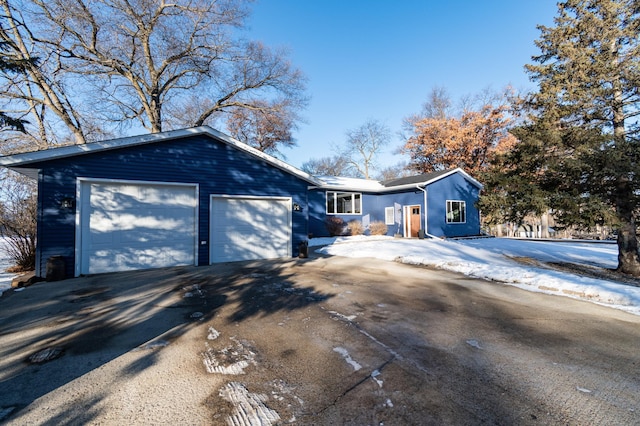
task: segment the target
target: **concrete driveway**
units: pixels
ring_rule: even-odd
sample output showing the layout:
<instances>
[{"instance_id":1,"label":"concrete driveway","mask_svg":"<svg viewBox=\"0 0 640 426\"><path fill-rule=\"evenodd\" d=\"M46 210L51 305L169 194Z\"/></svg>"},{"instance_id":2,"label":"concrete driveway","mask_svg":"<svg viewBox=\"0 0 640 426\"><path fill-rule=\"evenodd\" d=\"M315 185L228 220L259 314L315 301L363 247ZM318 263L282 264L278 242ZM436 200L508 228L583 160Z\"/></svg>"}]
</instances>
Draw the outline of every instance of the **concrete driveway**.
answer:
<instances>
[{"instance_id":1,"label":"concrete driveway","mask_svg":"<svg viewBox=\"0 0 640 426\"><path fill-rule=\"evenodd\" d=\"M376 260L313 256L309 259L253 262L102 275L40 284L0 298L0 422L8 424L174 424L206 425L331 424L375 425L438 424L640 424L640 317L574 300L543 295L449 273Z\"/></svg>"}]
</instances>

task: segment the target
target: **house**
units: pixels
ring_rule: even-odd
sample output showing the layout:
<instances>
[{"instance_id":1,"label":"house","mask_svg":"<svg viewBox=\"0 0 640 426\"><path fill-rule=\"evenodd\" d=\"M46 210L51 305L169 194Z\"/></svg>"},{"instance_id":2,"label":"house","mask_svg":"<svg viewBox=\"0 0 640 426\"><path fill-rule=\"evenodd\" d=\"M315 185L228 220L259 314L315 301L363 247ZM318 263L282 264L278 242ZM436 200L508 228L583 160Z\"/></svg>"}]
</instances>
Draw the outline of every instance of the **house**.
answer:
<instances>
[{"instance_id":1,"label":"house","mask_svg":"<svg viewBox=\"0 0 640 426\"><path fill-rule=\"evenodd\" d=\"M387 225L387 235L399 235L403 237L454 237L480 235L480 214L476 205L482 185L461 169L457 168L449 170L379 182L370 180L334 177L317 177L323 184L309 188L309 232L314 236L327 236L325 219L332 216L341 218L344 222L359 220L366 228L371 222L382 221Z\"/></svg>"},{"instance_id":2,"label":"house","mask_svg":"<svg viewBox=\"0 0 640 426\"><path fill-rule=\"evenodd\" d=\"M110 140L0 157L0 164L38 180L38 218L36 260L36 276L46 277L48 262L55 257L64 261L65 276L186 265L205 265L223 262L297 256L299 247L310 235L323 236L325 217L335 215L351 219L392 221L405 236L416 236L421 228L436 237L479 234L479 216L474 204L481 185L460 169L437 174L386 182L339 179L320 179L238 141L207 126ZM393 225L389 233L397 233Z\"/></svg>"}]
</instances>

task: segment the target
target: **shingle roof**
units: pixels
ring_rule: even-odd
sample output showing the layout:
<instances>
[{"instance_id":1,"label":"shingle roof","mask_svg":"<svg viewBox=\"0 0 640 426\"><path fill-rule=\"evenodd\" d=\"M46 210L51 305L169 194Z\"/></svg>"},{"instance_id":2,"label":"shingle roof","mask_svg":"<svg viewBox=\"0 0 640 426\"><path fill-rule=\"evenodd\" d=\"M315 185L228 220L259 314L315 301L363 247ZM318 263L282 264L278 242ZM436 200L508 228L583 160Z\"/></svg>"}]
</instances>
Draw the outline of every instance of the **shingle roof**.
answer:
<instances>
[{"instance_id":1,"label":"shingle roof","mask_svg":"<svg viewBox=\"0 0 640 426\"><path fill-rule=\"evenodd\" d=\"M385 187L391 187L404 185L411 184L417 184L430 181L447 174L449 174L453 171L451 169L429 173L411 176L383 181L380 183Z\"/></svg>"}]
</instances>

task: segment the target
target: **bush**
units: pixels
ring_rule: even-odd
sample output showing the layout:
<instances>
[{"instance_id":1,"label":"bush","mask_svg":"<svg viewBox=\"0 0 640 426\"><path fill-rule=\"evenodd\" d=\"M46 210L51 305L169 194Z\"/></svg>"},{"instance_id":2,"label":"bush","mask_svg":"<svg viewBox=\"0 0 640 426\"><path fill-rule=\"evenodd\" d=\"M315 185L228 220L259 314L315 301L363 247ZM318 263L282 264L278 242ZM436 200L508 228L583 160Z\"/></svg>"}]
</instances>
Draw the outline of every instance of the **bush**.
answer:
<instances>
[{"instance_id":1,"label":"bush","mask_svg":"<svg viewBox=\"0 0 640 426\"><path fill-rule=\"evenodd\" d=\"M349 234L354 236L356 235L360 235L364 234L365 229L364 228L363 223L357 220L353 220L348 222L347 227Z\"/></svg>"},{"instance_id":2,"label":"bush","mask_svg":"<svg viewBox=\"0 0 640 426\"><path fill-rule=\"evenodd\" d=\"M35 268L36 215L37 211L37 200L35 183L24 176L11 173L4 176L1 189L3 201L0 205L0 235L5 239L4 250L16 265L10 271L17 272L32 270Z\"/></svg>"},{"instance_id":3,"label":"bush","mask_svg":"<svg viewBox=\"0 0 640 426\"><path fill-rule=\"evenodd\" d=\"M386 235L388 230L388 229L387 225L383 222L379 221L371 222L369 228L371 235Z\"/></svg>"},{"instance_id":4,"label":"bush","mask_svg":"<svg viewBox=\"0 0 640 426\"><path fill-rule=\"evenodd\" d=\"M344 235L346 226L344 220L338 217L330 216L325 219L325 225L328 231L330 236L340 236Z\"/></svg>"}]
</instances>

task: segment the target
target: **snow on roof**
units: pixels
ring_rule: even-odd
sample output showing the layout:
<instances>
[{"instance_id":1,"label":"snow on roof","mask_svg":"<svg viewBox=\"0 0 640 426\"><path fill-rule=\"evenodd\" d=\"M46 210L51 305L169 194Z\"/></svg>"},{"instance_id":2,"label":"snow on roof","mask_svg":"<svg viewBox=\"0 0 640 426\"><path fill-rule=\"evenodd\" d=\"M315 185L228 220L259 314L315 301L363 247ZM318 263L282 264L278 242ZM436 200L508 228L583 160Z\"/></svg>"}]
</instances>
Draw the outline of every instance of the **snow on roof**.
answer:
<instances>
[{"instance_id":1,"label":"snow on roof","mask_svg":"<svg viewBox=\"0 0 640 426\"><path fill-rule=\"evenodd\" d=\"M459 173L474 186L482 189L483 185L460 168L444 170L427 174L417 175L386 181L379 181L363 179L331 176L315 176L322 184L318 186L323 189L341 189L347 191L380 192L387 192L411 189L418 187L425 187L429 184L456 173Z\"/></svg>"},{"instance_id":2,"label":"snow on roof","mask_svg":"<svg viewBox=\"0 0 640 426\"><path fill-rule=\"evenodd\" d=\"M322 187L327 188L356 190L369 191L376 191L383 190L384 186L380 182L375 180L333 176L316 176L316 178L322 182Z\"/></svg>"}]
</instances>

